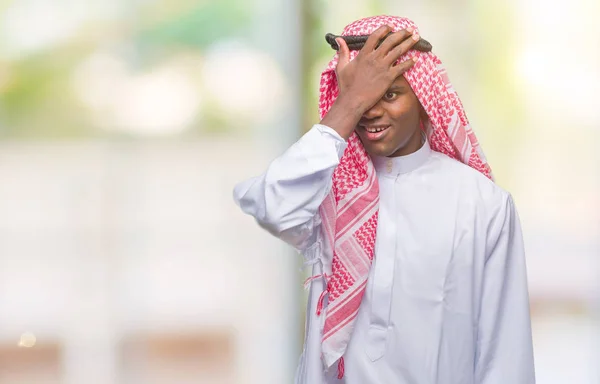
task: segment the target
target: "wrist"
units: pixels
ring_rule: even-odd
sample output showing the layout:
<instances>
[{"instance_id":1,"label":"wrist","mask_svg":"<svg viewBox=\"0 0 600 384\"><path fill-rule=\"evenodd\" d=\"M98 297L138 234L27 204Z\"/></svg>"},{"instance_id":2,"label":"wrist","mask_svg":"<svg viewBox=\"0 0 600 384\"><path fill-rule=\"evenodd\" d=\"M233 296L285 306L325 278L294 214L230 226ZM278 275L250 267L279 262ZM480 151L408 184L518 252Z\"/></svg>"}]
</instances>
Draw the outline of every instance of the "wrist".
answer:
<instances>
[{"instance_id":1,"label":"wrist","mask_svg":"<svg viewBox=\"0 0 600 384\"><path fill-rule=\"evenodd\" d=\"M340 94L336 99L334 105L355 117L358 123L358 121L367 110L366 103L359 99L355 97L350 97Z\"/></svg>"},{"instance_id":2,"label":"wrist","mask_svg":"<svg viewBox=\"0 0 600 384\"><path fill-rule=\"evenodd\" d=\"M336 100L327 114L320 123L335 130L340 136L346 140L351 136L364 112L364 108L359 100L347 99L341 96L336 99Z\"/></svg>"}]
</instances>

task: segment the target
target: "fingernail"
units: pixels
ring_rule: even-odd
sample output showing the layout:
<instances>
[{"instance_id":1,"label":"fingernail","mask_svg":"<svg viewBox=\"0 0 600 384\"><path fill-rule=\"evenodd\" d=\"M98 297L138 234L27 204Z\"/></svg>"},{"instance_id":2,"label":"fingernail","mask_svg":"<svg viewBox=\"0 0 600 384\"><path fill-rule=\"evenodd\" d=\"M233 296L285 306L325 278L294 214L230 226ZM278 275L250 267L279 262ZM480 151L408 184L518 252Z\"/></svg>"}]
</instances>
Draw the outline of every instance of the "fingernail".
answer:
<instances>
[{"instance_id":1,"label":"fingernail","mask_svg":"<svg viewBox=\"0 0 600 384\"><path fill-rule=\"evenodd\" d=\"M420 37L417 32L414 32L412 36L412 39L416 41L417 41L421 38Z\"/></svg>"},{"instance_id":2,"label":"fingernail","mask_svg":"<svg viewBox=\"0 0 600 384\"><path fill-rule=\"evenodd\" d=\"M407 29L406 27L406 31L410 33L413 33L414 29L412 27L408 27Z\"/></svg>"},{"instance_id":3,"label":"fingernail","mask_svg":"<svg viewBox=\"0 0 600 384\"><path fill-rule=\"evenodd\" d=\"M419 61L419 57L418 56L414 56L412 59L414 63L418 62Z\"/></svg>"}]
</instances>

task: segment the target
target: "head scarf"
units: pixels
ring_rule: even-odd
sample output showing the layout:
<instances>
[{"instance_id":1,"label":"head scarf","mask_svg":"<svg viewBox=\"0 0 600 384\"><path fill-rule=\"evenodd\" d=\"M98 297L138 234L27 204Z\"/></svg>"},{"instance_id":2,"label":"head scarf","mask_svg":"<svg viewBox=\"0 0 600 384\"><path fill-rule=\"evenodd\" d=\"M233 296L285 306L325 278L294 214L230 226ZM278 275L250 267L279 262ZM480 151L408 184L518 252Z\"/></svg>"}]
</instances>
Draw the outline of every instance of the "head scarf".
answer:
<instances>
[{"instance_id":1,"label":"head scarf","mask_svg":"<svg viewBox=\"0 0 600 384\"><path fill-rule=\"evenodd\" d=\"M343 374L343 357L350 339L373 259L378 215L379 188L373 164L356 133L353 133L333 177L332 190L320 207L320 211L326 247L330 247L331 263L324 263L326 270L331 264L331 271L324 270L327 281L325 292L328 296L327 309L321 309L322 304L318 304L318 312L325 311L325 321L322 339L322 356L325 366L329 367L339 360L340 378ZM491 171L470 126L458 96L450 83L445 70L437 56L431 52L421 52L410 50L398 60L404 61L416 56L420 59L404 75L428 116L428 120L422 123L432 149L467 164L491 179ZM410 27L419 32L417 27L410 19L388 16L379 16L360 19L343 28L342 36L370 35L378 28L387 24L396 32ZM322 119L327 114L339 93L335 71L338 60L337 53L322 74L320 84L319 112ZM359 51L350 51L350 60L354 59Z\"/></svg>"}]
</instances>

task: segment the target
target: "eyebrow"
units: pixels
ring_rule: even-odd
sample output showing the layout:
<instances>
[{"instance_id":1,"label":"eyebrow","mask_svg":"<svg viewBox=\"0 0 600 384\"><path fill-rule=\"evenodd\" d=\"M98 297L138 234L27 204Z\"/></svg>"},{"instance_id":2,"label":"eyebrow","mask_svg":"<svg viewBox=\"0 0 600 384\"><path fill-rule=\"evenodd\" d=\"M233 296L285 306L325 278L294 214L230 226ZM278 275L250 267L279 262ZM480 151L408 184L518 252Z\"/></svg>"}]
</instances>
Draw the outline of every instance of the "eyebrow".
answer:
<instances>
[{"instance_id":1,"label":"eyebrow","mask_svg":"<svg viewBox=\"0 0 600 384\"><path fill-rule=\"evenodd\" d=\"M407 89L407 87L405 85L401 84L392 84L388 90L389 91L403 91Z\"/></svg>"}]
</instances>

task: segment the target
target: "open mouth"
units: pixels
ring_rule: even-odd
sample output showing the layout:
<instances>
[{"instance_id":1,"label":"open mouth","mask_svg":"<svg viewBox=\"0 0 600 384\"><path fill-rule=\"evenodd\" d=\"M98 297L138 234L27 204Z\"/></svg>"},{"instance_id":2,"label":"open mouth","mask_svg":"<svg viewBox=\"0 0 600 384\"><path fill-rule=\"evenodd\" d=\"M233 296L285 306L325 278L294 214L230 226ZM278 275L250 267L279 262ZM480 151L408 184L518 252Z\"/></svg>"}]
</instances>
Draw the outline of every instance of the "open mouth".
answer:
<instances>
[{"instance_id":1,"label":"open mouth","mask_svg":"<svg viewBox=\"0 0 600 384\"><path fill-rule=\"evenodd\" d=\"M378 140L382 138L386 133L390 127L390 125L379 125L377 126L361 126L366 138L369 140Z\"/></svg>"}]
</instances>

